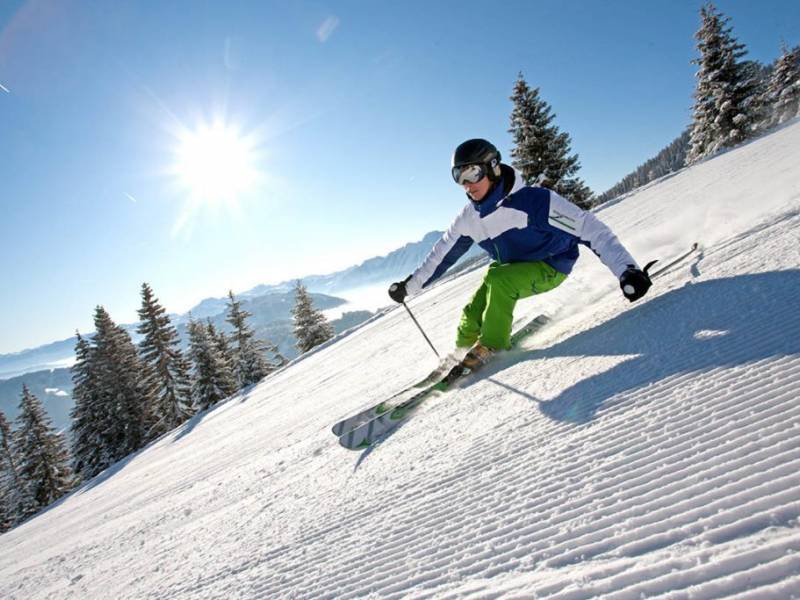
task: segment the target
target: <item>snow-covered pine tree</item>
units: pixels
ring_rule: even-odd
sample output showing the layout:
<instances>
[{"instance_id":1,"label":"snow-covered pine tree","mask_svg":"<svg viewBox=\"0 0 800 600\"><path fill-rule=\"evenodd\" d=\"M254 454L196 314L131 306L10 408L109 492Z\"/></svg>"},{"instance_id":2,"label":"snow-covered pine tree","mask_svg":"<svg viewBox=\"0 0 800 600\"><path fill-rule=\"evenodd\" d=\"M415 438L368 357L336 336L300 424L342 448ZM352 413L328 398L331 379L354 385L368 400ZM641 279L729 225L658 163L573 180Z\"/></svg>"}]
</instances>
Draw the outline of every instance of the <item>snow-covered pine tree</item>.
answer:
<instances>
[{"instance_id":1,"label":"snow-covered pine tree","mask_svg":"<svg viewBox=\"0 0 800 600\"><path fill-rule=\"evenodd\" d=\"M521 171L528 184L537 184L550 188L582 208L590 208L592 201L592 192L581 179L575 176L580 168L577 154L571 154L571 141L569 135L560 131L553 123L555 117L549 105L539 96L539 88L531 89L520 72L511 99L513 105L510 129L515 145L511 152L514 166Z\"/></svg>"},{"instance_id":2,"label":"snow-covered pine tree","mask_svg":"<svg viewBox=\"0 0 800 600\"><path fill-rule=\"evenodd\" d=\"M154 420L147 435L151 440L178 426L192 416L191 385L189 374L190 366L180 350L178 333L148 283L142 283L142 305L138 312L140 323L136 331L144 337L139 344L139 353L145 368L146 377L144 383L155 402L149 412Z\"/></svg>"},{"instance_id":3,"label":"snow-covered pine tree","mask_svg":"<svg viewBox=\"0 0 800 600\"><path fill-rule=\"evenodd\" d=\"M11 506L11 494L9 472L14 465L7 466L4 457L4 453L0 445L0 534L9 530L12 526L14 521ZM0 444L2 444L4 439L8 436L9 425L4 413L0 412Z\"/></svg>"},{"instance_id":4,"label":"snow-covered pine tree","mask_svg":"<svg viewBox=\"0 0 800 600\"><path fill-rule=\"evenodd\" d=\"M4 414L0 410L0 533L7 530L36 512L37 506L26 483L19 475L18 461L15 455L13 440L13 436L10 425Z\"/></svg>"},{"instance_id":5,"label":"snow-covered pine tree","mask_svg":"<svg viewBox=\"0 0 800 600\"><path fill-rule=\"evenodd\" d=\"M267 360L266 353L271 351L274 355L278 349L273 345L262 341L255 338L255 334L246 321L252 315L240 307L242 306L230 290L228 309L226 320L232 327L231 339L236 343L233 349L234 363L234 372L240 388L256 383L280 366L283 359L279 355L271 362Z\"/></svg>"},{"instance_id":6,"label":"snow-covered pine tree","mask_svg":"<svg viewBox=\"0 0 800 600\"><path fill-rule=\"evenodd\" d=\"M237 386L230 364L218 350L218 340L209 335L209 328L191 319L187 327L190 341L189 353L194 365L194 375L192 389L192 396L196 410L204 410L214 405L223 399L235 393Z\"/></svg>"},{"instance_id":7,"label":"snow-covered pine tree","mask_svg":"<svg viewBox=\"0 0 800 600\"><path fill-rule=\"evenodd\" d=\"M207 333L214 342L214 344L221 358L231 373L233 373L235 361L234 354L230 346L229 339L225 332L217 329L209 318L207 324Z\"/></svg>"},{"instance_id":8,"label":"snow-covered pine tree","mask_svg":"<svg viewBox=\"0 0 800 600\"><path fill-rule=\"evenodd\" d=\"M775 64L767 91L767 97L771 106L771 116L770 125L774 126L783 123L800 115L800 45L790 50L784 41L781 55Z\"/></svg>"},{"instance_id":9,"label":"snow-covered pine tree","mask_svg":"<svg viewBox=\"0 0 800 600\"><path fill-rule=\"evenodd\" d=\"M297 341L296 345L302 354L316 346L329 340L335 335L332 327L323 314L315 309L311 298L305 286L297 279L295 286L295 305L292 311L294 319L294 333Z\"/></svg>"},{"instance_id":10,"label":"snow-covered pine tree","mask_svg":"<svg viewBox=\"0 0 800 600\"><path fill-rule=\"evenodd\" d=\"M747 60L738 65L743 78L748 81L751 92L747 102L747 111L750 118L750 129L749 133L751 137L764 130L769 129L771 110L769 104L768 89L772 74L772 66L765 65L757 61Z\"/></svg>"},{"instance_id":11,"label":"snow-covered pine tree","mask_svg":"<svg viewBox=\"0 0 800 600\"><path fill-rule=\"evenodd\" d=\"M11 493L7 471L2 454L2 450L0 450L0 534L9 530L13 525L14 519L11 508ZM6 428L8 428L8 424L2 411L0 411L0 438L4 437L3 429L4 423Z\"/></svg>"},{"instance_id":12,"label":"snow-covered pine tree","mask_svg":"<svg viewBox=\"0 0 800 600\"><path fill-rule=\"evenodd\" d=\"M109 439L112 417L112 405L108 397L104 397L101 391L98 366L94 360L94 350L88 341L76 332L77 339L75 351L76 360L71 369L72 379L74 385L72 395L74 403L71 413L71 443L72 469L79 478L86 480L97 474L114 462L111 453L111 444Z\"/></svg>"},{"instance_id":13,"label":"snow-covered pine tree","mask_svg":"<svg viewBox=\"0 0 800 600\"><path fill-rule=\"evenodd\" d=\"M746 54L745 46L737 41L732 34L732 27L728 25L730 19L718 12L715 6L709 3L700 8L702 24L695 36L701 57L691 62L700 66L696 76L697 80L690 148L686 161L691 164L726 147L735 146L751 136L755 121L754 106L757 102L757 83L753 78L753 71L737 61Z\"/></svg>"},{"instance_id":14,"label":"snow-covered pine tree","mask_svg":"<svg viewBox=\"0 0 800 600\"><path fill-rule=\"evenodd\" d=\"M69 463L69 455L62 436L54 430L50 419L37 397L32 393L24 384L17 420L18 425L14 433L14 453L17 458L19 476L25 483L38 508L44 508L65 494L72 488L74 483Z\"/></svg>"},{"instance_id":15,"label":"snow-covered pine tree","mask_svg":"<svg viewBox=\"0 0 800 600\"><path fill-rule=\"evenodd\" d=\"M147 441L146 431L148 426L153 420L149 412L154 403L153 396L145 384L145 371L129 334L122 328L116 325L102 306L98 306L95 315L95 334L92 360L97 370L98 385L101 402L108 403L107 412L111 417L104 437L107 441L110 460L115 462L144 446Z\"/></svg>"}]
</instances>

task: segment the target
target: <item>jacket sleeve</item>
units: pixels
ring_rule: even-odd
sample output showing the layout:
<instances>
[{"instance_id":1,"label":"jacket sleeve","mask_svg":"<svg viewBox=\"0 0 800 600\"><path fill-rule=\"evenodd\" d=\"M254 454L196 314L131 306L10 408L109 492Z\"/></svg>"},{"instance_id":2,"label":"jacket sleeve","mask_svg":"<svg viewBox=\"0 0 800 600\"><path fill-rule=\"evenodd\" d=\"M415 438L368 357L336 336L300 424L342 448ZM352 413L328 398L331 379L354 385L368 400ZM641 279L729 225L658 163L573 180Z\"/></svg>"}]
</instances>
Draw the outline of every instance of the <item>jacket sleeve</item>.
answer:
<instances>
[{"instance_id":1,"label":"jacket sleeve","mask_svg":"<svg viewBox=\"0 0 800 600\"><path fill-rule=\"evenodd\" d=\"M469 250L473 243L473 238L463 232L464 226L465 212L462 212L451 225L447 231L435 245L419 267L415 270L406 284L406 289L411 296L418 293L442 275L462 256Z\"/></svg>"},{"instance_id":2,"label":"jacket sleeve","mask_svg":"<svg viewBox=\"0 0 800 600\"><path fill-rule=\"evenodd\" d=\"M618 279L629 265L638 266L636 262L611 230L593 213L582 209L551 190L548 219L549 226L577 237L579 242L589 247L611 271Z\"/></svg>"}]
</instances>

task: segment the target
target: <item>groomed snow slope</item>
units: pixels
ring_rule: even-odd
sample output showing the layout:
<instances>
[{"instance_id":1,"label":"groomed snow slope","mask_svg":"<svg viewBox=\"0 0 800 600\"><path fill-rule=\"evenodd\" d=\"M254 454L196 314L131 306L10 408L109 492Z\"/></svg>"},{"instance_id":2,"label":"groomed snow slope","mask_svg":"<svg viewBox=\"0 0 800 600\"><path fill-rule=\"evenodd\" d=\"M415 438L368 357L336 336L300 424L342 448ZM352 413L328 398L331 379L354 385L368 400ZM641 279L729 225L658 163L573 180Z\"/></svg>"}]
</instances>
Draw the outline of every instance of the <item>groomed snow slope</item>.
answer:
<instances>
[{"instance_id":1,"label":"groomed snow slope","mask_svg":"<svg viewBox=\"0 0 800 600\"><path fill-rule=\"evenodd\" d=\"M625 303L611 274L589 253L560 290L518 304L519 320L546 310L559 318L517 350L489 365L485 376L424 405L412 419L368 452L344 451L328 430L333 422L413 382L430 369L435 359L404 311L395 310L209 412L92 481L32 521L0 537L0 598L559 598L800 598L800 213L800 123L794 125L646 188L599 212L640 261L677 254L697 239L705 250L661 277L645 301ZM447 348L462 306L482 275L475 271L443 284L413 300L411 305L439 348Z\"/></svg>"}]
</instances>

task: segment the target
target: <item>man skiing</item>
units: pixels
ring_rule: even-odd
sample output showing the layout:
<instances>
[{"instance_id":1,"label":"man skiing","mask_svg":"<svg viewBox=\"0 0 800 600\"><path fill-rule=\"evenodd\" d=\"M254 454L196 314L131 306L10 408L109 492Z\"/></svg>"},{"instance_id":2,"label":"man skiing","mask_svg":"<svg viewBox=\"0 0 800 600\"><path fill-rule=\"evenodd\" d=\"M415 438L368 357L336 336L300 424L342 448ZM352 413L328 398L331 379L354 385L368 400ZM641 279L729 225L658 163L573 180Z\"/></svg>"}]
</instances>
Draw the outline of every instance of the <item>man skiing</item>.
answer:
<instances>
[{"instance_id":1,"label":"man skiing","mask_svg":"<svg viewBox=\"0 0 800 600\"><path fill-rule=\"evenodd\" d=\"M578 244L587 245L619 280L624 296L632 302L644 296L651 285L650 278L639 267L611 230L592 213L581 209L549 189L525 185L521 173L501 162L501 156L495 146L483 139L470 139L459 145L453 155L451 173L455 182L462 186L470 200L420 266L407 279L390 285L389 295L396 302L403 303L407 296L418 293L446 272L474 243L478 243L493 259L480 287L463 310L456 336L457 357L462 356L461 365L473 370L481 366L495 351L509 349L514 307L518 299L549 291L561 284L570 273L579 255Z\"/></svg>"}]
</instances>

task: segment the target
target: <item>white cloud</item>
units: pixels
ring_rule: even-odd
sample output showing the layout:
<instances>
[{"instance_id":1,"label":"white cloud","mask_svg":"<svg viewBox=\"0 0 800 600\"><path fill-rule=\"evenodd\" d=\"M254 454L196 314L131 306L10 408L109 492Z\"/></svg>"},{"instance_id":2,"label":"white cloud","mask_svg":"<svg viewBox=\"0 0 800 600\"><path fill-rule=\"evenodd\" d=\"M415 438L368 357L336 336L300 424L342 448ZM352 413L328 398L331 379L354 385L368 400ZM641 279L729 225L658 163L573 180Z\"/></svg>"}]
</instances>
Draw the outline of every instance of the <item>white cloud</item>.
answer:
<instances>
[{"instance_id":1,"label":"white cloud","mask_svg":"<svg viewBox=\"0 0 800 600\"><path fill-rule=\"evenodd\" d=\"M325 43L339 26L340 22L339 18L335 16L329 16L319 27L317 31L317 37L321 43Z\"/></svg>"},{"instance_id":2,"label":"white cloud","mask_svg":"<svg viewBox=\"0 0 800 600\"><path fill-rule=\"evenodd\" d=\"M45 393L49 395L53 395L59 397L66 397L70 395L65 391L61 390L58 388L45 388Z\"/></svg>"}]
</instances>

